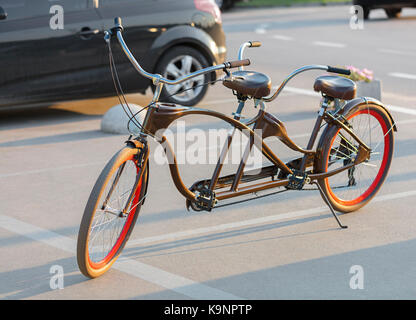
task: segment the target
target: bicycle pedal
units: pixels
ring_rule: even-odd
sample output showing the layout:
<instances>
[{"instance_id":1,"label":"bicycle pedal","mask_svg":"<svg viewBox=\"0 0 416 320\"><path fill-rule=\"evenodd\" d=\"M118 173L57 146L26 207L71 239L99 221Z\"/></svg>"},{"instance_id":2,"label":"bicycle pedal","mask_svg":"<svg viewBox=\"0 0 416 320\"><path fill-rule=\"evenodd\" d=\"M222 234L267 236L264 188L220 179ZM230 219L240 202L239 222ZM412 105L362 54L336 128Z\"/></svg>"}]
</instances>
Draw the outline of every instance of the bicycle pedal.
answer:
<instances>
[{"instance_id":1,"label":"bicycle pedal","mask_svg":"<svg viewBox=\"0 0 416 320\"><path fill-rule=\"evenodd\" d=\"M305 183L310 183L310 179L306 173L296 170L292 170L293 174L292 174L288 176L289 182L286 186L287 189L296 190L300 190L304 188Z\"/></svg>"},{"instance_id":2,"label":"bicycle pedal","mask_svg":"<svg viewBox=\"0 0 416 320\"><path fill-rule=\"evenodd\" d=\"M196 202L195 203L198 208L202 210L211 211L217 202L216 198L215 197L215 192L212 191L206 188L204 188L199 191L199 193L196 198Z\"/></svg>"}]
</instances>

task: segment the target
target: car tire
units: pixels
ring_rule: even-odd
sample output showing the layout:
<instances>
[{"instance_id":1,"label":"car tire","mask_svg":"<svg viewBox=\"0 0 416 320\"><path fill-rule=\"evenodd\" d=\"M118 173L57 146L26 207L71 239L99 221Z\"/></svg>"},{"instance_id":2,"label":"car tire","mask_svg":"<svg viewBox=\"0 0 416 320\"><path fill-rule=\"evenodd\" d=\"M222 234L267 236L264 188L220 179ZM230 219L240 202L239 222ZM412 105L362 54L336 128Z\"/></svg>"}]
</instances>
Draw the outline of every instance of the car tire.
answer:
<instances>
[{"instance_id":1,"label":"car tire","mask_svg":"<svg viewBox=\"0 0 416 320\"><path fill-rule=\"evenodd\" d=\"M393 19L393 18L397 18L399 17L402 10L401 8L386 8L384 9L388 17L388 18Z\"/></svg>"},{"instance_id":2,"label":"car tire","mask_svg":"<svg viewBox=\"0 0 416 320\"><path fill-rule=\"evenodd\" d=\"M369 18L370 11L369 7L365 6L362 6L363 10L363 16L364 20L368 20Z\"/></svg>"},{"instance_id":3,"label":"car tire","mask_svg":"<svg viewBox=\"0 0 416 320\"><path fill-rule=\"evenodd\" d=\"M225 11L232 8L234 5L234 1L232 0L215 0L216 3L221 10L221 11Z\"/></svg>"},{"instance_id":4,"label":"car tire","mask_svg":"<svg viewBox=\"0 0 416 320\"><path fill-rule=\"evenodd\" d=\"M155 73L159 74L168 79L173 80L193 72L207 67L210 65L204 55L199 51L191 47L185 46L176 46L168 50L159 61L155 69ZM177 85L165 85L160 96L160 101L173 103L187 106L191 106L195 105L202 100L206 93L208 88L208 83L211 79L211 74L206 74L189 80ZM153 93L156 87L152 86ZM189 90L182 91L187 88Z\"/></svg>"}]
</instances>

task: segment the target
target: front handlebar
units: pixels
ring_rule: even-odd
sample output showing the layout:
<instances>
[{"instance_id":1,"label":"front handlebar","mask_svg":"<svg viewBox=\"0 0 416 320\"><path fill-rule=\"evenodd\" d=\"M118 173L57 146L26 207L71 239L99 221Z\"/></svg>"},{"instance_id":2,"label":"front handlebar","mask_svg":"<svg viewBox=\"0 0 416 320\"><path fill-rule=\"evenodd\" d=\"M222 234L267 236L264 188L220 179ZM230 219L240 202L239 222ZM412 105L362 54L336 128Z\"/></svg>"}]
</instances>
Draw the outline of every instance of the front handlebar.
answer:
<instances>
[{"instance_id":1,"label":"front handlebar","mask_svg":"<svg viewBox=\"0 0 416 320\"><path fill-rule=\"evenodd\" d=\"M154 84L162 83L171 85L175 85L183 82L195 77L218 70L223 69L227 69L239 67L246 66L250 65L250 59L243 59L232 61L198 70L194 72L174 80L170 80L165 78L158 74L153 74L145 71L137 61L129 49L123 38L122 33L124 29L120 17L115 17L115 25L110 31L106 31L104 39L108 44L110 41L111 35L115 34L125 54L129 60L138 72L143 76L152 80Z\"/></svg>"}]
</instances>

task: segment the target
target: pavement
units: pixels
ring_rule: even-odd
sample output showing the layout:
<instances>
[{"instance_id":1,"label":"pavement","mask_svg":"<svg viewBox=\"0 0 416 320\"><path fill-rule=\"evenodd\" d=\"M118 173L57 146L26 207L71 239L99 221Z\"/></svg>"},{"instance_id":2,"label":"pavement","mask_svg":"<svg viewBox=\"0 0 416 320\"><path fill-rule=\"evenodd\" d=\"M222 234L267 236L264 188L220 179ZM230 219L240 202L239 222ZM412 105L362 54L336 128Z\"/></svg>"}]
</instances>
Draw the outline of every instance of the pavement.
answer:
<instances>
[{"instance_id":1,"label":"pavement","mask_svg":"<svg viewBox=\"0 0 416 320\"><path fill-rule=\"evenodd\" d=\"M107 161L123 146L126 136L103 133L100 129L102 115L119 101L115 98L63 103L47 108L0 111L0 299L416 299L416 219L414 205L416 194L416 172L413 166L416 159L415 129L416 117L416 43L413 31L416 27L416 9L405 9L401 19L387 20L382 10L374 11L362 30L351 30L349 6L329 7L238 9L222 14L230 60L236 58L239 45L246 40L260 40L264 45L260 48L247 49L246 55L252 62L250 69L269 74L275 86L294 69L307 64L350 65L373 70L383 84L383 101L390 109L398 125L394 157L388 178L376 198L361 210L339 217L349 228L341 231L316 190L291 192L200 213L186 212L184 200L175 188L166 165L158 165L156 157L151 157L148 195L132 235L120 258L109 272L97 279L89 280L78 271L75 254L77 234L84 207L94 182ZM313 81L321 72L309 72L293 80L280 98L269 105L268 110L285 122L288 132L296 142L304 145L313 126L320 99L312 89ZM218 84L210 88L200 106L230 114L236 107L233 96L224 86ZM199 179L209 177L214 165L179 165L184 182L188 185ZM196 116L186 121L187 129L228 128L214 119ZM283 159L288 159L295 154L272 138L270 146ZM151 95L128 95L129 102L145 106ZM62 289L54 287L56 266L64 272ZM359 269L362 286L353 287ZM249 107L245 109L248 117L256 112ZM149 146L156 152L156 143L152 141Z\"/></svg>"}]
</instances>

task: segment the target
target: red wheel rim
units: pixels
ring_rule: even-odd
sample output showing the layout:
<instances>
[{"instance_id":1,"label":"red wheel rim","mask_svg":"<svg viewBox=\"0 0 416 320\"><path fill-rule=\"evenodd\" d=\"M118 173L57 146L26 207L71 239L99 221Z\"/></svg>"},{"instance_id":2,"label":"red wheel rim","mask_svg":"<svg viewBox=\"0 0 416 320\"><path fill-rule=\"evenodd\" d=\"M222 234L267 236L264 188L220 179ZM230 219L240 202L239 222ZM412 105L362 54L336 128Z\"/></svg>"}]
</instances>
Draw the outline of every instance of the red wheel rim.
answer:
<instances>
[{"instance_id":1,"label":"red wheel rim","mask_svg":"<svg viewBox=\"0 0 416 320\"><path fill-rule=\"evenodd\" d=\"M107 265L116 255L121 247L127 235L135 216L137 209L142 187L143 175L138 184L134 197L132 201L131 208L133 208L128 215L127 219L119 236L117 240L112 248L108 253L101 261L97 262L93 262L90 257L88 246L87 247L87 254L89 265L94 269L100 269ZM136 164L137 174L139 174L140 170ZM133 157L131 157L125 161L133 160Z\"/></svg>"},{"instance_id":2,"label":"red wheel rim","mask_svg":"<svg viewBox=\"0 0 416 320\"><path fill-rule=\"evenodd\" d=\"M383 176L385 170L388 163L390 151L390 138L388 134L389 130L384 119L379 113L374 110L360 110L359 112L355 113L348 118L348 120L352 119L352 118L361 114L369 114L376 118L382 129L384 137L384 150L383 159L376 177L368 189L364 191L361 195L354 199L350 200L344 200L335 195L329 184L328 177L325 181L325 184L329 193L334 200L338 203L345 206L353 206L358 204L368 198L376 189L379 183ZM334 141L341 129L339 129L336 133L332 139L330 144L330 148L332 148ZM328 170L328 166L329 156L327 158L325 170L326 171Z\"/></svg>"}]
</instances>

